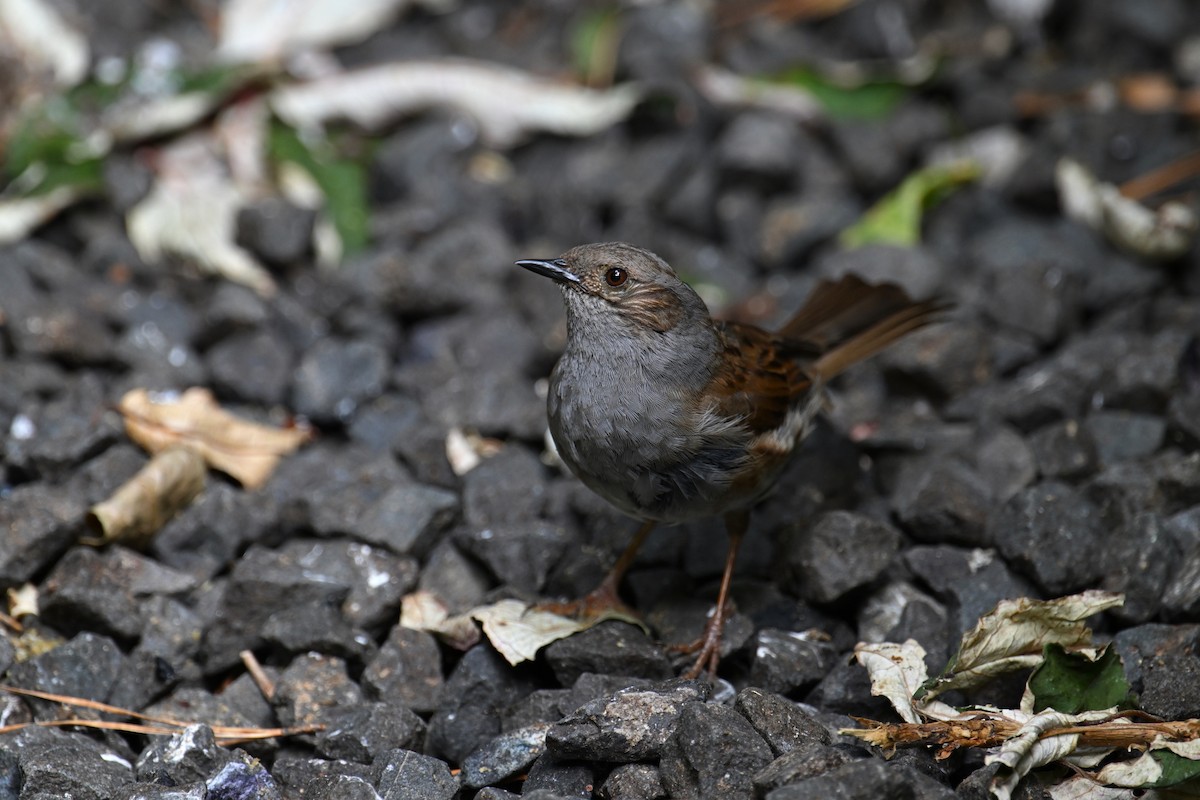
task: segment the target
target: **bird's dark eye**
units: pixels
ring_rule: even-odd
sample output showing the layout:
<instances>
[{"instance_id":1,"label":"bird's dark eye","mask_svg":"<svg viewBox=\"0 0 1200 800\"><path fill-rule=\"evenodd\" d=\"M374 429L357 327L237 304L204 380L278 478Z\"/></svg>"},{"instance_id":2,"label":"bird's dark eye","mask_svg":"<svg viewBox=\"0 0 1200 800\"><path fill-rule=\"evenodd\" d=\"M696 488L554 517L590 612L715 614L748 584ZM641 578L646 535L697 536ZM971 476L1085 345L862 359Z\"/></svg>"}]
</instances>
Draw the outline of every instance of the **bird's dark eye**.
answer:
<instances>
[{"instance_id":1,"label":"bird's dark eye","mask_svg":"<svg viewBox=\"0 0 1200 800\"><path fill-rule=\"evenodd\" d=\"M628 278L628 274L626 270L618 267L610 267L605 274L605 279L608 285L614 287L620 286L626 282Z\"/></svg>"}]
</instances>

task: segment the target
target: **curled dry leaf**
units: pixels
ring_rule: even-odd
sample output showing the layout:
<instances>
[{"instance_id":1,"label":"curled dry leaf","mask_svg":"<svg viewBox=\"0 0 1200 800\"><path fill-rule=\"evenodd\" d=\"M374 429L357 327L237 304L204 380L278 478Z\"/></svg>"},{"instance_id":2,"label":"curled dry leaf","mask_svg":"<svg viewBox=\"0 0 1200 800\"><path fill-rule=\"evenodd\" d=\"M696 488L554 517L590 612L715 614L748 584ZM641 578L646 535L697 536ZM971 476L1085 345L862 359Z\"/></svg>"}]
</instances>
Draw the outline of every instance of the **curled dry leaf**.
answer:
<instances>
[{"instance_id":1,"label":"curled dry leaf","mask_svg":"<svg viewBox=\"0 0 1200 800\"><path fill-rule=\"evenodd\" d=\"M7 589L8 605L8 614L13 618L18 620L25 616L39 616L39 596L37 587L31 583L27 583L18 588L11 588Z\"/></svg>"},{"instance_id":2,"label":"curled dry leaf","mask_svg":"<svg viewBox=\"0 0 1200 800\"><path fill-rule=\"evenodd\" d=\"M0 51L8 51L6 71L19 65L23 70L44 72L52 76L58 86L73 86L86 76L89 63L89 49L86 37L70 25L57 11L54 4L45 0L0 0Z\"/></svg>"},{"instance_id":3,"label":"curled dry leaf","mask_svg":"<svg viewBox=\"0 0 1200 800\"><path fill-rule=\"evenodd\" d=\"M555 641L587 629L608 617L583 620L576 620L536 608L518 600L508 599L471 609L461 614L450 615L444 603L433 593L422 590L403 597L400 625L433 633L455 649L465 650L480 641L480 628L494 648L512 665L534 659L541 648Z\"/></svg>"},{"instance_id":4,"label":"curled dry leaf","mask_svg":"<svg viewBox=\"0 0 1200 800\"><path fill-rule=\"evenodd\" d=\"M0 244L21 241L35 229L87 195L89 191L81 186L60 186L47 192L30 196L0 198Z\"/></svg>"},{"instance_id":5,"label":"curled dry leaf","mask_svg":"<svg viewBox=\"0 0 1200 800\"><path fill-rule=\"evenodd\" d=\"M958 654L940 677L926 683L922 698L925 702L946 691L977 686L998 675L1041 664L1044 645L1054 643L1070 650L1083 650L1091 646L1091 632L1084 621L1091 616L1124 603L1124 595L1092 590L1083 593L1047 601L1037 601L1026 598L1001 601L992 612L982 617L973 629L964 635Z\"/></svg>"},{"instance_id":6,"label":"curled dry leaf","mask_svg":"<svg viewBox=\"0 0 1200 800\"><path fill-rule=\"evenodd\" d=\"M1200 219L1190 207L1177 201L1168 201L1155 210L1122 195L1116 186L1100 181L1082 165L1070 159L1059 160L1056 170L1056 182L1064 212L1069 217L1103 233L1110 241L1125 250L1152 260L1171 260L1181 256L1190 250L1200 229Z\"/></svg>"},{"instance_id":7,"label":"curled dry leaf","mask_svg":"<svg viewBox=\"0 0 1200 800\"><path fill-rule=\"evenodd\" d=\"M886 697L905 722L919 723L923 715L927 717L944 718L945 714L956 717L957 711L940 703L934 703L932 708L918 707L913 698L919 689L928 679L925 661L926 651L913 639L901 644L887 642L879 643L859 643L855 649L855 655L860 665L867 669L871 682L871 695Z\"/></svg>"},{"instance_id":8,"label":"curled dry leaf","mask_svg":"<svg viewBox=\"0 0 1200 800\"><path fill-rule=\"evenodd\" d=\"M218 56L227 61L260 61L277 59L306 48L320 48L361 40L381 29L411 5L420 5L435 11L449 10L454 0L352 0L294 0L284 3L273 0L229 0L222 7Z\"/></svg>"},{"instance_id":9,"label":"curled dry leaf","mask_svg":"<svg viewBox=\"0 0 1200 800\"><path fill-rule=\"evenodd\" d=\"M188 446L174 446L159 452L132 478L123 485L109 498L91 508L88 515L88 523L97 533L96 539L86 543L103 544L118 542L137 548L145 546L153 535L180 510L186 507L204 488L206 477L206 464L200 453Z\"/></svg>"},{"instance_id":10,"label":"curled dry leaf","mask_svg":"<svg viewBox=\"0 0 1200 800\"><path fill-rule=\"evenodd\" d=\"M466 432L457 427L452 427L447 434L445 445L446 456L455 474L461 476L469 472L485 459L498 454L503 447L503 443L497 439L485 438L474 432Z\"/></svg>"},{"instance_id":11,"label":"curled dry leaf","mask_svg":"<svg viewBox=\"0 0 1200 800\"><path fill-rule=\"evenodd\" d=\"M276 288L272 276L249 252L235 243L236 214L248 200L247 190L231 179L225 164L218 156L218 147L211 134L191 134L173 143L159 152L156 182L150 193L128 213L127 222L129 237L143 259L149 263L159 262L166 254L182 257L204 270L250 287L264 296L273 294Z\"/></svg>"},{"instance_id":12,"label":"curled dry leaf","mask_svg":"<svg viewBox=\"0 0 1200 800\"><path fill-rule=\"evenodd\" d=\"M481 637L478 627L468 614L450 615L447 607L437 595L424 589L407 595L402 599L400 623L403 627L429 632L437 636L453 648L460 650L466 650L478 643Z\"/></svg>"},{"instance_id":13,"label":"curled dry leaf","mask_svg":"<svg viewBox=\"0 0 1200 800\"><path fill-rule=\"evenodd\" d=\"M469 613L471 617L481 623L484 634L499 653L513 666L522 662L534 659L541 648L555 641L582 631L595 624L596 620L575 620L529 606L521 601L509 599L474 609Z\"/></svg>"},{"instance_id":14,"label":"curled dry leaf","mask_svg":"<svg viewBox=\"0 0 1200 800\"><path fill-rule=\"evenodd\" d=\"M459 110L475 120L486 145L503 149L518 144L529 132L544 131L562 135L583 136L599 132L627 117L642 96L641 88L628 84L601 91L553 82L513 68L464 58L386 64L342 73L301 84L280 87L270 94L270 105L284 121L296 128L316 128L336 119L350 120L368 131L376 130L408 114L433 107Z\"/></svg>"},{"instance_id":15,"label":"curled dry leaf","mask_svg":"<svg viewBox=\"0 0 1200 800\"><path fill-rule=\"evenodd\" d=\"M229 474L247 488L258 488L268 479L282 456L289 454L311 438L312 434L308 428L281 429L240 419L220 408L209 390L192 387L182 394L155 394L143 389L130 390L117 406L125 419L126 431L132 440L154 454L176 445L185 445L199 452L210 467Z\"/></svg>"}]
</instances>

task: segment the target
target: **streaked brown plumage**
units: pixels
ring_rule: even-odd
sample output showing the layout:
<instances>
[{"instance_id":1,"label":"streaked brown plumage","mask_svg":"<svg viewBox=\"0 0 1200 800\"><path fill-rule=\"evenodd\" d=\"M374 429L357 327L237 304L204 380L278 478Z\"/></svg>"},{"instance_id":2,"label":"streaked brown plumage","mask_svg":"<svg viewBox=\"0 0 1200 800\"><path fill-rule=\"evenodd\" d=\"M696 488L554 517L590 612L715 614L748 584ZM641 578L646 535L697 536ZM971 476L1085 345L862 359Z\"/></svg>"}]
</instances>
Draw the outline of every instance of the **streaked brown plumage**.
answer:
<instances>
[{"instance_id":1,"label":"streaked brown plumage","mask_svg":"<svg viewBox=\"0 0 1200 800\"><path fill-rule=\"evenodd\" d=\"M689 674L715 671L730 577L750 508L771 488L797 444L803 440L824 403L824 386L833 376L933 320L945 306L935 301L914 302L896 285L872 286L853 276L821 283L803 306L777 333L749 325L713 320L699 297L657 255L625 243L577 246L556 260L520 260L517 264L558 281L567 307L568 344L551 377L548 405L551 432L563 461L585 484L643 524L633 542L585 606L617 603L617 585L638 547L656 523L675 523L706 516L724 514L731 541L717 609L696 648L700 653Z\"/></svg>"}]
</instances>

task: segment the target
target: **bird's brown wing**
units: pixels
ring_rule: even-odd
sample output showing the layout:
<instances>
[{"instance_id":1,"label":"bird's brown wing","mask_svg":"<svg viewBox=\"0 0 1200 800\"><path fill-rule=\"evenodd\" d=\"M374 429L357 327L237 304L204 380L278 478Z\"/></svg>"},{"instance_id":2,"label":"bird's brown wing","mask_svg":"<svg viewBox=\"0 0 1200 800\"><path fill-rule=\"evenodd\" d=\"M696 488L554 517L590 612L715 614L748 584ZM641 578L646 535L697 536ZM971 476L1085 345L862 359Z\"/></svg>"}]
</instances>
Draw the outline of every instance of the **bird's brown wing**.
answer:
<instances>
[{"instance_id":1,"label":"bird's brown wing","mask_svg":"<svg viewBox=\"0 0 1200 800\"><path fill-rule=\"evenodd\" d=\"M790 410L812 387L812 382L794 351L779 337L752 326L726 321L716 322L717 331L725 352L705 394L717 401L716 410L723 416L740 417L753 434L757 435L774 431L783 425Z\"/></svg>"}]
</instances>

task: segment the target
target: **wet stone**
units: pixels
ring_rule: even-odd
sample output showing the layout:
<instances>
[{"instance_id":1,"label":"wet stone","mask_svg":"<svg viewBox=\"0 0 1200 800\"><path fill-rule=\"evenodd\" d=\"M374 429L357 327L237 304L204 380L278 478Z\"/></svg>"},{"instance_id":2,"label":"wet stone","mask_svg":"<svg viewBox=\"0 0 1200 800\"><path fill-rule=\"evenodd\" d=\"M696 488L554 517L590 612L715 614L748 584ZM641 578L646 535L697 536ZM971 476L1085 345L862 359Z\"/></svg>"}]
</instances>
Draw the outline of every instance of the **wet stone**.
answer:
<instances>
[{"instance_id":1,"label":"wet stone","mask_svg":"<svg viewBox=\"0 0 1200 800\"><path fill-rule=\"evenodd\" d=\"M166 716L178 720L208 725L223 725L235 727L247 727L263 723L261 719L253 720L246 716L249 707L239 701L241 697L216 696L197 686L181 686L166 697L143 709L143 713Z\"/></svg>"},{"instance_id":2,"label":"wet stone","mask_svg":"<svg viewBox=\"0 0 1200 800\"><path fill-rule=\"evenodd\" d=\"M601 800L660 800L667 797L658 767L651 764L622 764L612 770L599 789L598 796Z\"/></svg>"},{"instance_id":3,"label":"wet stone","mask_svg":"<svg viewBox=\"0 0 1200 800\"><path fill-rule=\"evenodd\" d=\"M1172 593L1171 575L1187 569L1188 560L1180 558L1178 547L1161 517L1153 512L1144 512L1131 519L1110 544L1109 563L1103 583L1104 589L1125 594L1125 604L1110 610L1109 614L1127 623L1143 623L1155 618L1166 604L1175 600L1177 596Z\"/></svg>"},{"instance_id":4,"label":"wet stone","mask_svg":"<svg viewBox=\"0 0 1200 800\"><path fill-rule=\"evenodd\" d=\"M827 673L837 654L831 644L800 632L763 628L755 634L752 644L753 659L750 672L750 681L752 685L768 692L788 694L813 686Z\"/></svg>"},{"instance_id":5,"label":"wet stone","mask_svg":"<svg viewBox=\"0 0 1200 800\"><path fill-rule=\"evenodd\" d=\"M16 324L8 325L16 351L23 356L55 360L71 366L108 364L113 358L114 335L101 316L92 310L58 297L40 299L24 307Z\"/></svg>"},{"instance_id":6,"label":"wet stone","mask_svg":"<svg viewBox=\"0 0 1200 800\"><path fill-rule=\"evenodd\" d=\"M1112 381L1105 389L1105 401L1108 406L1142 412L1161 413L1177 382L1180 359L1188 338L1179 331L1166 331L1154 337L1135 340L1127 352L1119 355L1112 369Z\"/></svg>"},{"instance_id":7,"label":"wet stone","mask_svg":"<svg viewBox=\"0 0 1200 800\"><path fill-rule=\"evenodd\" d=\"M845 511L826 512L810 525L797 526L786 534L784 547L787 566L806 598L821 603L831 602L858 588L870 583L879 577L899 548L900 536L894 529L867 516Z\"/></svg>"},{"instance_id":8,"label":"wet stone","mask_svg":"<svg viewBox=\"0 0 1200 800\"><path fill-rule=\"evenodd\" d=\"M393 702L375 702L334 708L325 715L325 729L316 734L315 748L317 755L334 760L342 760L368 764L393 749L420 750L424 741L425 725L421 718L404 706Z\"/></svg>"},{"instance_id":9,"label":"wet stone","mask_svg":"<svg viewBox=\"0 0 1200 800\"><path fill-rule=\"evenodd\" d=\"M1120 411L1095 411L1086 418L1084 425L1094 445L1099 462L1104 465L1139 459L1151 455L1163 445L1166 429L1166 421L1158 416Z\"/></svg>"},{"instance_id":10,"label":"wet stone","mask_svg":"<svg viewBox=\"0 0 1200 800\"><path fill-rule=\"evenodd\" d=\"M124 656L112 639L84 631L58 647L14 665L7 673L6 683L17 687L73 696L103 702L107 701L121 672ZM31 698L26 700L33 709L36 720L57 719L76 713L77 709L67 709L56 703Z\"/></svg>"},{"instance_id":11,"label":"wet stone","mask_svg":"<svg viewBox=\"0 0 1200 800\"><path fill-rule=\"evenodd\" d=\"M848 800L873 800L885 797L895 800L910 800L915 797L915 786L919 776L911 770L891 767L879 759L856 759L827 772L769 792L766 796L768 800L807 800L811 798L836 796Z\"/></svg>"},{"instance_id":12,"label":"wet stone","mask_svg":"<svg viewBox=\"0 0 1200 800\"><path fill-rule=\"evenodd\" d=\"M515 703L505 710L501 727L505 732L528 727L541 723L550 723L557 722L565 716L563 705L571 695L571 689L537 689Z\"/></svg>"},{"instance_id":13,"label":"wet stone","mask_svg":"<svg viewBox=\"0 0 1200 800\"><path fill-rule=\"evenodd\" d=\"M981 434L974 446L974 464L979 475L986 476L992 496L999 502L1005 502L1022 489L1032 483L1037 476L1035 456L1024 438L1010 426L998 425Z\"/></svg>"},{"instance_id":14,"label":"wet stone","mask_svg":"<svg viewBox=\"0 0 1200 800\"><path fill-rule=\"evenodd\" d=\"M211 728L202 724L193 724L182 731L167 737L155 737L138 758L136 768L137 780L164 785L179 785L206 781L214 777L231 758L231 753L217 746Z\"/></svg>"},{"instance_id":15,"label":"wet stone","mask_svg":"<svg viewBox=\"0 0 1200 800\"><path fill-rule=\"evenodd\" d=\"M769 746L744 717L728 706L692 702L685 705L680 715L675 741L676 751L663 756L661 767L665 784L672 796L697 794L702 797L742 798L749 800L754 797L753 777L774 758Z\"/></svg>"},{"instance_id":16,"label":"wet stone","mask_svg":"<svg viewBox=\"0 0 1200 800\"><path fill-rule=\"evenodd\" d=\"M904 556L905 565L939 597L945 599L951 610L951 640L957 640L958 636L970 628L1001 599L1035 595L1035 590L1028 582L1013 573L994 552L965 550L948 546L918 546L907 551Z\"/></svg>"},{"instance_id":17,"label":"wet stone","mask_svg":"<svg viewBox=\"0 0 1200 800\"><path fill-rule=\"evenodd\" d=\"M495 737L475 750L463 761L460 779L465 787L473 789L504 782L527 770L546 750L546 734L549 723L540 723L529 727L508 731Z\"/></svg>"},{"instance_id":18,"label":"wet stone","mask_svg":"<svg viewBox=\"0 0 1200 800\"><path fill-rule=\"evenodd\" d=\"M28 435L23 437L9 436L5 442L4 457L10 469L20 475L51 478L98 455L117 441L120 424L119 417L109 410L112 402L100 378L92 373L81 373L62 395L25 413L29 422Z\"/></svg>"},{"instance_id":19,"label":"wet stone","mask_svg":"<svg viewBox=\"0 0 1200 800\"><path fill-rule=\"evenodd\" d=\"M301 259L310 248L316 214L314 210L299 207L278 198L264 198L255 201L241 209L237 216L236 242L249 250L270 264L286 265Z\"/></svg>"},{"instance_id":20,"label":"wet stone","mask_svg":"<svg viewBox=\"0 0 1200 800\"><path fill-rule=\"evenodd\" d=\"M252 330L266 325L271 318L269 309L263 298L250 288L230 282L220 282L209 297L202 316L204 327L195 338L204 342L214 342L227 336L236 331Z\"/></svg>"},{"instance_id":21,"label":"wet stone","mask_svg":"<svg viewBox=\"0 0 1200 800\"><path fill-rule=\"evenodd\" d=\"M673 676L672 669L665 652L637 627L624 622L606 621L573 636L553 642L543 651L546 662L561 685L570 685L584 672L663 679Z\"/></svg>"},{"instance_id":22,"label":"wet stone","mask_svg":"<svg viewBox=\"0 0 1200 800\"><path fill-rule=\"evenodd\" d=\"M753 781L756 790L765 795L780 787L799 784L808 779L834 771L844 765L864 758L864 753L845 746L832 746L827 742L810 741L781 754L755 774Z\"/></svg>"},{"instance_id":23,"label":"wet stone","mask_svg":"<svg viewBox=\"0 0 1200 800\"><path fill-rule=\"evenodd\" d=\"M389 478L381 477L374 486L363 486L359 492L347 486L342 502L324 506L317 514L318 532L343 532L367 543L383 547L400 555L421 556L427 554L439 535L459 513L458 495L443 489L417 484L398 477L396 485L382 486ZM332 512L339 505L343 515L340 521L333 519Z\"/></svg>"},{"instance_id":24,"label":"wet stone","mask_svg":"<svg viewBox=\"0 0 1200 800\"><path fill-rule=\"evenodd\" d=\"M380 345L369 341L353 340L321 339L302 358L295 374L292 399L294 410L319 422L343 421L351 417L361 404L380 395L386 384L391 361L388 352Z\"/></svg>"},{"instance_id":25,"label":"wet stone","mask_svg":"<svg viewBox=\"0 0 1200 800\"><path fill-rule=\"evenodd\" d=\"M595 772L591 765L573 762L563 762L549 754L545 754L533 764L522 787L522 798L540 798L544 800L587 800L593 796L593 789Z\"/></svg>"},{"instance_id":26,"label":"wet stone","mask_svg":"<svg viewBox=\"0 0 1200 800\"><path fill-rule=\"evenodd\" d=\"M420 589L432 592L447 606L451 613L459 613L482 604L486 593L493 585L486 570L460 551L456 544L444 538L433 549L420 575L418 583Z\"/></svg>"},{"instance_id":27,"label":"wet stone","mask_svg":"<svg viewBox=\"0 0 1200 800\"><path fill-rule=\"evenodd\" d=\"M444 488L458 488L459 479L452 470L446 455L446 434L429 419L416 399L398 394L386 394L360 407L350 422L347 432L352 440L379 453L391 451L409 468L418 481Z\"/></svg>"},{"instance_id":28,"label":"wet stone","mask_svg":"<svg viewBox=\"0 0 1200 800\"><path fill-rule=\"evenodd\" d=\"M1113 640L1113 645L1121 658L1126 677L1133 691L1141 693L1144 676L1154 660L1171 653L1195 653L1200 647L1200 625L1194 624L1169 625L1158 623L1149 623L1126 629L1117 633Z\"/></svg>"},{"instance_id":29,"label":"wet stone","mask_svg":"<svg viewBox=\"0 0 1200 800\"><path fill-rule=\"evenodd\" d=\"M219 772L205 783L209 797L235 797L241 800L282 800L282 795L275 781L261 762L239 749L232 752L233 758L221 768Z\"/></svg>"},{"instance_id":30,"label":"wet stone","mask_svg":"<svg viewBox=\"0 0 1200 800\"><path fill-rule=\"evenodd\" d=\"M373 766L373 772L376 777L376 788L382 800L451 800L458 792L460 784L443 761L408 750L398 749L389 751L376 760Z\"/></svg>"},{"instance_id":31,"label":"wet stone","mask_svg":"<svg viewBox=\"0 0 1200 800\"><path fill-rule=\"evenodd\" d=\"M1200 715L1200 656L1193 652L1170 652L1145 660L1141 668L1142 687L1139 697L1139 708L1148 713L1170 720L1193 719Z\"/></svg>"},{"instance_id":32,"label":"wet stone","mask_svg":"<svg viewBox=\"0 0 1200 800\"><path fill-rule=\"evenodd\" d=\"M39 600L41 619L68 636L86 629L127 642L138 639L143 628L139 603L134 597L133 588L122 572L113 568L112 559L106 558L94 548L81 546L72 549L59 560L43 585Z\"/></svg>"},{"instance_id":33,"label":"wet stone","mask_svg":"<svg viewBox=\"0 0 1200 800\"><path fill-rule=\"evenodd\" d=\"M0 540L0 586L15 587L27 582L36 574L51 563L76 540L80 522L86 507L73 493L39 483L19 486L8 492L0 506L0 526L6 533Z\"/></svg>"},{"instance_id":34,"label":"wet stone","mask_svg":"<svg viewBox=\"0 0 1200 800\"><path fill-rule=\"evenodd\" d=\"M113 752L99 744L90 742L84 737L61 736L31 743L15 748L23 777L20 787L21 796L33 798L69 797L81 800L105 800L116 795L122 785L133 782L133 769L125 755Z\"/></svg>"},{"instance_id":35,"label":"wet stone","mask_svg":"<svg viewBox=\"0 0 1200 800\"><path fill-rule=\"evenodd\" d=\"M497 787L485 787L475 794L473 800L517 800L522 796Z\"/></svg>"},{"instance_id":36,"label":"wet stone","mask_svg":"<svg viewBox=\"0 0 1200 800\"><path fill-rule=\"evenodd\" d=\"M545 468L534 453L526 448L510 444L466 474L463 479L463 511L465 520L469 525L481 527L507 522L522 522L539 517L547 496L547 484Z\"/></svg>"},{"instance_id":37,"label":"wet stone","mask_svg":"<svg viewBox=\"0 0 1200 800\"><path fill-rule=\"evenodd\" d=\"M204 800L208 797L206 785L202 782L196 782L175 786L165 786L153 783L141 782L122 786L113 800Z\"/></svg>"},{"instance_id":38,"label":"wet stone","mask_svg":"<svg viewBox=\"0 0 1200 800\"><path fill-rule=\"evenodd\" d=\"M309 573L305 566L286 554L259 547L252 547L235 565L221 601L219 614L220 624L207 629L202 652L206 670L213 672L225 669L238 663L240 650L258 648L264 643L263 630L271 618L292 608L309 604L338 606L348 597L349 585L339 583L331 583L322 576Z\"/></svg>"},{"instance_id":39,"label":"wet stone","mask_svg":"<svg viewBox=\"0 0 1200 800\"><path fill-rule=\"evenodd\" d=\"M759 688L752 687L741 690L735 698L734 707L765 740L776 757L795 750L817 744L830 744L831 734L820 721L796 704L782 696Z\"/></svg>"},{"instance_id":40,"label":"wet stone","mask_svg":"<svg viewBox=\"0 0 1200 800\"><path fill-rule=\"evenodd\" d=\"M499 655L486 644L475 646L464 655L449 676L441 693L439 706L428 722L427 752L444 757L454 763L461 763L473 750L500 733L500 716L503 710L532 688L525 679L519 677Z\"/></svg>"},{"instance_id":41,"label":"wet stone","mask_svg":"<svg viewBox=\"0 0 1200 800\"><path fill-rule=\"evenodd\" d=\"M988 481L968 464L958 458L930 457L903 471L893 494L892 504L905 528L919 541L983 546L991 542L987 534L987 517L992 508L992 495Z\"/></svg>"},{"instance_id":42,"label":"wet stone","mask_svg":"<svg viewBox=\"0 0 1200 800\"><path fill-rule=\"evenodd\" d=\"M500 583L517 587L524 591L538 592L543 588L550 570L559 560L570 543L568 535L561 527L543 521L532 521L521 524L502 523L479 530L462 529L454 538L461 548L483 563Z\"/></svg>"},{"instance_id":43,"label":"wet stone","mask_svg":"<svg viewBox=\"0 0 1200 800\"><path fill-rule=\"evenodd\" d=\"M1029 439L1040 473L1044 478L1071 480L1088 476L1097 470L1099 463L1097 448L1088 428L1079 424L1075 419L1049 424L1032 433Z\"/></svg>"},{"instance_id":44,"label":"wet stone","mask_svg":"<svg viewBox=\"0 0 1200 800\"><path fill-rule=\"evenodd\" d=\"M376 649L373 640L363 631L350 625L337 607L321 602L296 605L276 612L266 623L262 631L263 639L284 652L292 655L312 651L341 658L359 664L369 659Z\"/></svg>"},{"instance_id":45,"label":"wet stone","mask_svg":"<svg viewBox=\"0 0 1200 800\"><path fill-rule=\"evenodd\" d=\"M415 560L397 556L381 548L350 541L316 541L301 540L288 542L279 549L283 557L292 557L312 574L325 575L330 582L347 584L351 589L341 607L341 612L348 622L359 628L373 630L387 625L395 619L402 597L415 587L418 569Z\"/></svg>"},{"instance_id":46,"label":"wet stone","mask_svg":"<svg viewBox=\"0 0 1200 800\"><path fill-rule=\"evenodd\" d=\"M281 335L261 330L236 332L217 343L205 354L214 388L220 395L233 397L238 400L266 405L277 405L285 402L291 382L296 355Z\"/></svg>"},{"instance_id":47,"label":"wet stone","mask_svg":"<svg viewBox=\"0 0 1200 800\"><path fill-rule=\"evenodd\" d=\"M308 798L311 790L318 797L324 796L332 800L350 800L363 796L361 787L365 785L370 791L365 794L364 800L376 800L374 771L370 766L347 761L314 758L309 751L284 750L276 757L272 767L272 773L286 797L302 796Z\"/></svg>"},{"instance_id":48,"label":"wet stone","mask_svg":"<svg viewBox=\"0 0 1200 800\"><path fill-rule=\"evenodd\" d=\"M695 682L680 682L674 685L643 689L629 688L588 702L550 727L546 737L546 747L556 758L624 762L652 760L660 756L677 731L680 716L685 705L708 697L707 687Z\"/></svg>"},{"instance_id":49,"label":"wet stone","mask_svg":"<svg viewBox=\"0 0 1200 800\"><path fill-rule=\"evenodd\" d=\"M155 535L149 544L149 551L159 562L186 572L201 580L213 577L231 563L242 545L259 540L275 516L275 505L270 499L242 491L222 482L210 482L203 493L191 504L166 523Z\"/></svg>"},{"instance_id":50,"label":"wet stone","mask_svg":"<svg viewBox=\"0 0 1200 800\"><path fill-rule=\"evenodd\" d=\"M348 676L345 662L339 658L311 653L296 657L278 678L272 702L281 725L298 726L321 724L341 709L364 702L362 691Z\"/></svg>"},{"instance_id":51,"label":"wet stone","mask_svg":"<svg viewBox=\"0 0 1200 800\"><path fill-rule=\"evenodd\" d=\"M1164 501L1166 512L1171 513L1200 504L1200 452L1183 453L1177 450L1169 450L1157 457L1152 465L1152 469Z\"/></svg>"},{"instance_id":52,"label":"wet stone","mask_svg":"<svg viewBox=\"0 0 1200 800\"><path fill-rule=\"evenodd\" d=\"M1089 386L1067 370L1056 368L1052 365L1040 364L1022 372L998 391L989 395L985 404L988 414L1010 422L1021 431L1028 432L1051 422L1078 417L1090 395Z\"/></svg>"},{"instance_id":53,"label":"wet stone","mask_svg":"<svg viewBox=\"0 0 1200 800\"><path fill-rule=\"evenodd\" d=\"M738 115L724 132L717 144L717 161L727 178L758 183L768 187L777 186L790 179L797 165L796 154L799 150L795 124L783 116L761 112Z\"/></svg>"},{"instance_id":54,"label":"wet stone","mask_svg":"<svg viewBox=\"0 0 1200 800\"><path fill-rule=\"evenodd\" d=\"M1047 482L1020 492L993 516L991 530L999 548L1006 560L1052 596L1059 596L1092 584L1102 575L1106 536L1098 509L1079 492L1061 483Z\"/></svg>"}]
</instances>

